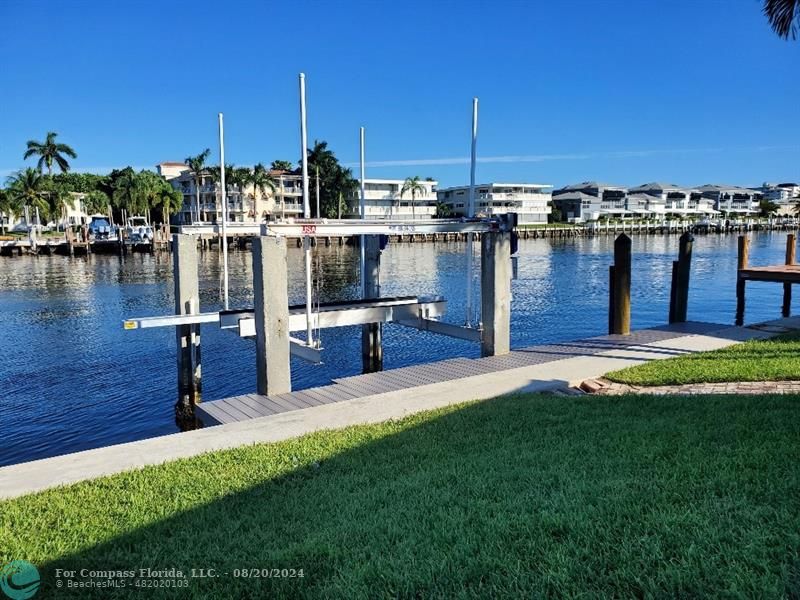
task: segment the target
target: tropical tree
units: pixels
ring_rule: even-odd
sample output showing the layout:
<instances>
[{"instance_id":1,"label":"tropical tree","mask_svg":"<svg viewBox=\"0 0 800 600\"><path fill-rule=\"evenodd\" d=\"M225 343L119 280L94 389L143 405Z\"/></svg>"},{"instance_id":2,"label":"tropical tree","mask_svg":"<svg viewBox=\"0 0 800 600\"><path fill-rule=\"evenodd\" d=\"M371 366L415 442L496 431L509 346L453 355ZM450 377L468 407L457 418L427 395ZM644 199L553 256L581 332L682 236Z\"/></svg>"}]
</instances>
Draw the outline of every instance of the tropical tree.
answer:
<instances>
[{"instance_id":1,"label":"tropical tree","mask_svg":"<svg viewBox=\"0 0 800 600\"><path fill-rule=\"evenodd\" d=\"M320 195L320 217L335 218L339 212L339 199L340 195L347 197L351 194L358 183L353 179L351 170L341 166L334 154L328 147L327 142L315 140L314 147L307 149L307 159L311 169L319 169Z\"/></svg>"},{"instance_id":2,"label":"tropical tree","mask_svg":"<svg viewBox=\"0 0 800 600\"><path fill-rule=\"evenodd\" d=\"M175 214L180 211L183 204L183 194L178 190L174 188L167 182L162 180L163 184L155 191L151 198L151 206L154 208L160 208L161 212L162 223L168 223L170 215Z\"/></svg>"},{"instance_id":3,"label":"tropical tree","mask_svg":"<svg viewBox=\"0 0 800 600\"><path fill-rule=\"evenodd\" d=\"M8 193L12 202L21 207L28 207L29 211L39 210L40 219L49 217L49 205L46 199L46 192L44 189L44 179L41 173L35 169L31 168L26 168L9 177L7 181L8 187Z\"/></svg>"},{"instance_id":4,"label":"tropical tree","mask_svg":"<svg viewBox=\"0 0 800 600\"><path fill-rule=\"evenodd\" d=\"M55 138L59 135L55 132L48 132L44 142L40 142L33 140L27 141L27 149L24 155L24 160L32 156L40 156L37 164L37 168L41 174L43 166L47 167L48 176L52 174L52 169L54 162L62 172L67 172L70 166L64 155L74 159L78 157L73 149L66 144L56 142Z\"/></svg>"},{"instance_id":5,"label":"tropical tree","mask_svg":"<svg viewBox=\"0 0 800 600\"><path fill-rule=\"evenodd\" d=\"M453 216L453 212L448 205L442 202L437 202L436 207L435 218L447 218Z\"/></svg>"},{"instance_id":6,"label":"tropical tree","mask_svg":"<svg viewBox=\"0 0 800 600\"><path fill-rule=\"evenodd\" d=\"M419 176L407 177L400 191L400 199L402 199L405 194L410 193L412 198L411 206L412 208L412 220L415 219L415 203L417 194L424 195L426 189L424 185L423 185Z\"/></svg>"},{"instance_id":7,"label":"tropical tree","mask_svg":"<svg viewBox=\"0 0 800 600\"><path fill-rule=\"evenodd\" d=\"M200 188L202 177L206 171L206 161L210 155L210 149L206 148L204 151L197 155L188 157L184 161L187 165L194 179L196 194L196 204L195 208L197 217L198 220L203 221L200 209Z\"/></svg>"},{"instance_id":8,"label":"tropical tree","mask_svg":"<svg viewBox=\"0 0 800 600\"><path fill-rule=\"evenodd\" d=\"M248 183L253 186L253 191L252 195L253 201L253 214L254 222L258 222L258 215L256 209L256 198L259 192L263 196L267 195L267 190L274 194L277 188L278 182L265 167L262 163L257 163L249 174L249 179Z\"/></svg>"},{"instance_id":9,"label":"tropical tree","mask_svg":"<svg viewBox=\"0 0 800 600\"><path fill-rule=\"evenodd\" d=\"M111 201L108 195L104 191L96 189L89 192L83 201L84 205L84 211L89 215L97 213L105 214Z\"/></svg>"},{"instance_id":10,"label":"tropical tree","mask_svg":"<svg viewBox=\"0 0 800 600\"><path fill-rule=\"evenodd\" d=\"M800 0L764 0L763 11L767 17L772 28L776 32L779 37L786 39L791 38L796 39L797 28L800 23Z\"/></svg>"},{"instance_id":11,"label":"tropical tree","mask_svg":"<svg viewBox=\"0 0 800 600\"><path fill-rule=\"evenodd\" d=\"M50 190L46 192L49 208L50 220L54 221L57 217L61 224L65 224L68 211L70 207L74 208L74 197L70 194L70 190L64 185L59 184L51 186Z\"/></svg>"},{"instance_id":12,"label":"tropical tree","mask_svg":"<svg viewBox=\"0 0 800 600\"><path fill-rule=\"evenodd\" d=\"M130 215L145 214L149 208L148 199L148 191L146 183L130 166L122 171L121 176L116 179L112 196L112 204L119 209L125 209Z\"/></svg>"},{"instance_id":13,"label":"tropical tree","mask_svg":"<svg viewBox=\"0 0 800 600\"><path fill-rule=\"evenodd\" d=\"M762 199L759 204L760 215L758 216L764 217L768 217L774 213L780 208L778 204L767 199Z\"/></svg>"},{"instance_id":14,"label":"tropical tree","mask_svg":"<svg viewBox=\"0 0 800 600\"><path fill-rule=\"evenodd\" d=\"M293 171L293 165L290 161L282 160L273 160L270 167L272 170L281 171Z\"/></svg>"}]
</instances>

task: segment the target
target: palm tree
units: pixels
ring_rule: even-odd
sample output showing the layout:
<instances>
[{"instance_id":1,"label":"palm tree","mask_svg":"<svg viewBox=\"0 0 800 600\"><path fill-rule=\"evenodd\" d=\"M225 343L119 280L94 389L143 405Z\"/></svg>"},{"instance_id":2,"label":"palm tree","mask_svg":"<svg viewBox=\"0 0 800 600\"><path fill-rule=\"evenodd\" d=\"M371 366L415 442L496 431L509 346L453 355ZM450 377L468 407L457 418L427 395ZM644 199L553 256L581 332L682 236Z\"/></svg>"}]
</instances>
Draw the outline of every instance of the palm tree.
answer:
<instances>
[{"instance_id":1,"label":"palm tree","mask_svg":"<svg viewBox=\"0 0 800 600\"><path fill-rule=\"evenodd\" d=\"M248 181L253 187L253 212L254 222L258 222L258 216L256 210L256 198L259 191L262 196L267 195L267 190L274 194L277 188L278 183L265 167L262 163L257 163L249 174Z\"/></svg>"},{"instance_id":2,"label":"palm tree","mask_svg":"<svg viewBox=\"0 0 800 600\"><path fill-rule=\"evenodd\" d=\"M206 148L203 152L195 156L187 157L184 162L186 163L194 178L196 193L196 204L195 208L197 217L199 221L203 221L200 211L200 188L202 177L206 170L206 161L210 155L210 149Z\"/></svg>"},{"instance_id":3,"label":"palm tree","mask_svg":"<svg viewBox=\"0 0 800 600\"><path fill-rule=\"evenodd\" d=\"M412 197L411 208L412 206L412 220L415 220L415 202L417 194L424 195L426 188L421 182L420 176L407 177L400 191L400 198L401 200L406 193L410 193Z\"/></svg>"},{"instance_id":4,"label":"palm tree","mask_svg":"<svg viewBox=\"0 0 800 600\"><path fill-rule=\"evenodd\" d=\"M115 207L126 209L129 215L146 214L148 209L147 192L146 187L132 168L128 167L123 172L121 176L116 179L112 196L112 202Z\"/></svg>"},{"instance_id":5,"label":"palm tree","mask_svg":"<svg viewBox=\"0 0 800 600\"><path fill-rule=\"evenodd\" d=\"M8 179L8 194L12 201L18 206L27 207L30 209L39 209L40 215L47 217L49 210L49 205L45 198L45 192L43 188L44 183L44 179L41 173L35 169L31 168L27 168L19 171Z\"/></svg>"},{"instance_id":6,"label":"palm tree","mask_svg":"<svg viewBox=\"0 0 800 600\"><path fill-rule=\"evenodd\" d=\"M156 191L152 199L153 206L160 206L162 214L162 223L169 224L169 215L179 212L183 203L183 194L178 190L174 188L165 181L163 185Z\"/></svg>"},{"instance_id":7,"label":"palm tree","mask_svg":"<svg viewBox=\"0 0 800 600\"><path fill-rule=\"evenodd\" d=\"M282 160L273 160L271 164L271 169L278 171L293 171L293 166L290 161Z\"/></svg>"},{"instance_id":8,"label":"palm tree","mask_svg":"<svg viewBox=\"0 0 800 600\"><path fill-rule=\"evenodd\" d=\"M52 221L57 214L62 224L66 227L67 214L70 207L74 207L74 200L67 187L58 184L54 189L47 193L49 202L49 212Z\"/></svg>"},{"instance_id":9,"label":"palm tree","mask_svg":"<svg viewBox=\"0 0 800 600\"><path fill-rule=\"evenodd\" d=\"M30 139L27 143L27 149L24 155L24 159L28 159L30 156L37 155L40 157L36 166L41 174L43 165L47 167L48 176L52 174L52 169L54 161L62 172L67 172L71 168L64 155L74 159L78 157L73 149L66 144L56 142L55 138L59 135L55 132L48 132L44 142L38 142Z\"/></svg>"},{"instance_id":10,"label":"palm tree","mask_svg":"<svg viewBox=\"0 0 800 600\"><path fill-rule=\"evenodd\" d=\"M791 38L796 40L796 33L798 24L800 24L800 0L765 0L763 10L769 21L771 26L778 36L785 39Z\"/></svg>"}]
</instances>

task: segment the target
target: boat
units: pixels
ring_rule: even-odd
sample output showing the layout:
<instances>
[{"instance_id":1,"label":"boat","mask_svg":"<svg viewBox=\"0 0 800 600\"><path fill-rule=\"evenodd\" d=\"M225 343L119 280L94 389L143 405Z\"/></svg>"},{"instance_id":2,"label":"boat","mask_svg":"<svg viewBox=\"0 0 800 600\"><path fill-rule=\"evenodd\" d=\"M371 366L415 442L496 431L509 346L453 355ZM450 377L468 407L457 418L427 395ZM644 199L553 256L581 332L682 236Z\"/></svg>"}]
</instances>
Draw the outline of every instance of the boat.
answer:
<instances>
[{"instance_id":1,"label":"boat","mask_svg":"<svg viewBox=\"0 0 800 600\"><path fill-rule=\"evenodd\" d=\"M132 216L127 219L126 226L126 236L131 244L151 244L154 239L154 233L152 227L144 216Z\"/></svg>"},{"instance_id":2,"label":"boat","mask_svg":"<svg viewBox=\"0 0 800 600\"><path fill-rule=\"evenodd\" d=\"M99 214L95 214L90 217L91 219L88 225L88 233L90 242L105 241L117 241L117 235L115 229L111 224L106 216Z\"/></svg>"}]
</instances>

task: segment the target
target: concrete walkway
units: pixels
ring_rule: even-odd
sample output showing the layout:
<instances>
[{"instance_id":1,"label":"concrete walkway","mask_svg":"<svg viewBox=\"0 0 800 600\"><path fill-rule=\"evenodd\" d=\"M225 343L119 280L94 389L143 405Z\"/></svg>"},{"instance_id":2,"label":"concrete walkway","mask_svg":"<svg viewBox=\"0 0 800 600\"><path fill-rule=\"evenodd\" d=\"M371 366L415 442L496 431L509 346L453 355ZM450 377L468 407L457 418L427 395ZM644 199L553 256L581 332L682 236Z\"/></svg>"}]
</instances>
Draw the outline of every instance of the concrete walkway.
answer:
<instances>
[{"instance_id":1,"label":"concrete walkway","mask_svg":"<svg viewBox=\"0 0 800 600\"><path fill-rule=\"evenodd\" d=\"M800 328L800 318L790 318L771 322L758 327L729 327L700 324L703 334L692 333L692 324L687 324L685 333L646 343L621 344L615 335L595 339L602 349L603 340L615 338L609 349L588 353L584 351L561 352L556 360L416 386L258 418L55 457L0 468L0 498L10 498L50 488L218 450L258 443L276 442L316 431L402 418L415 413L473 400L482 400L513 393L550 391L576 385L587 379L599 377L612 370L687 353L717 349L750 339L766 338L783 331ZM648 331L665 331L669 328L656 328ZM559 348L570 349L569 343Z\"/></svg>"}]
</instances>

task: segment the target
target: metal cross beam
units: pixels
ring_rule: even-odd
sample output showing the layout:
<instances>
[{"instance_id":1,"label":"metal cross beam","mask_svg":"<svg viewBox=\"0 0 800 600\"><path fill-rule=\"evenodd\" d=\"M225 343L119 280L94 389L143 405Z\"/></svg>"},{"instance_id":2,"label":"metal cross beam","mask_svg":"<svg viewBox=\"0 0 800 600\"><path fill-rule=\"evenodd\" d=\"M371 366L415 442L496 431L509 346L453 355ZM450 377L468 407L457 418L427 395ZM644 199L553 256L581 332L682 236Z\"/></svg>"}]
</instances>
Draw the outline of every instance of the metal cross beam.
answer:
<instances>
[{"instance_id":1,"label":"metal cross beam","mask_svg":"<svg viewBox=\"0 0 800 600\"><path fill-rule=\"evenodd\" d=\"M317 219L291 219L261 224L251 223L229 224L228 233L234 235L272 235L290 237L337 237L371 235L393 235L447 233L483 233L495 231L510 231L514 225L512 220L493 218L491 219L439 219L407 221L403 220L393 220L345 219L339 220ZM181 226L181 234L217 234L222 228L216 224L196 224Z\"/></svg>"}]
</instances>

